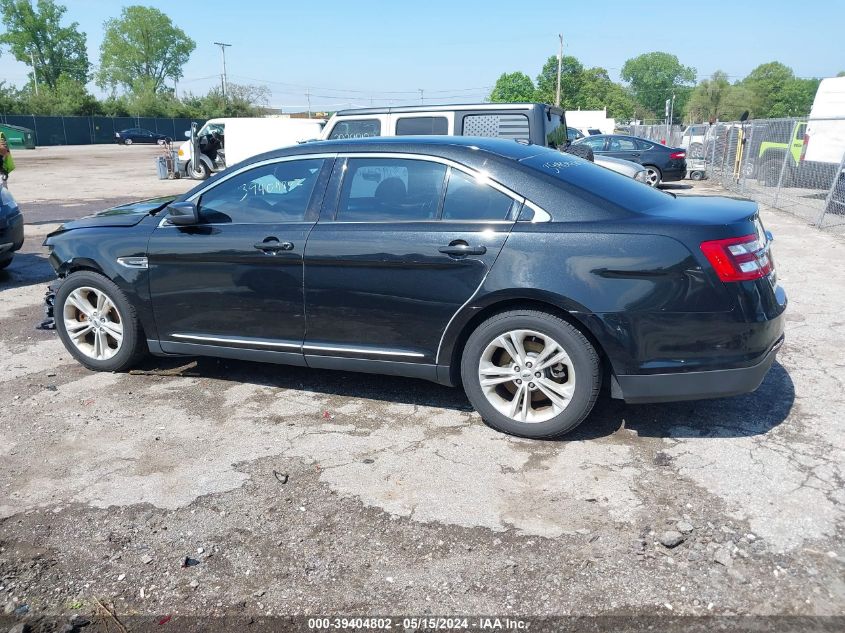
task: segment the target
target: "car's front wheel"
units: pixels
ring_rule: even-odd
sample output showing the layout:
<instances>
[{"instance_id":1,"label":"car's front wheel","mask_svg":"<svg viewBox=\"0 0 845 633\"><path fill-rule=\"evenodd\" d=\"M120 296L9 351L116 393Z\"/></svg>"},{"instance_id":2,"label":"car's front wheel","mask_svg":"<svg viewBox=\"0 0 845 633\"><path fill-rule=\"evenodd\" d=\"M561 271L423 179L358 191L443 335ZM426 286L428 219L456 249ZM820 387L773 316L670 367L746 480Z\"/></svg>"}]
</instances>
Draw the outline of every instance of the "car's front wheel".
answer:
<instances>
[{"instance_id":1,"label":"car's front wheel","mask_svg":"<svg viewBox=\"0 0 845 633\"><path fill-rule=\"evenodd\" d=\"M54 308L56 327L63 344L79 362L90 369L100 371L122 371L132 366L146 351L146 346L135 310L119 287L106 277L92 271L80 271L71 274L62 282L56 294Z\"/></svg>"},{"instance_id":2,"label":"car's front wheel","mask_svg":"<svg viewBox=\"0 0 845 633\"><path fill-rule=\"evenodd\" d=\"M461 364L461 378L468 398L487 424L500 431L529 438L550 438L560 436L572 430L584 420L593 408L601 385L601 372L598 354L584 334L567 321L549 313L532 310L515 310L498 314L483 322L470 336L465 346Z\"/></svg>"},{"instance_id":3,"label":"car's front wheel","mask_svg":"<svg viewBox=\"0 0 845 633\"><path fill-rule=\"evenodd\" d=\"M124 144L127 145L131 145L133 142L131 138L126 138L128 139L124 139Z\"/></svg>"},{"instance_id":4,"label":"car's front wheel","mask_svg":"<svg viewBox=\"0 0 845 633\"><path fill-rule=\"evenodd\" d=\"M197 161L195 169L193 163L189 161L187 169L189 175L192 179L199 180L206 180L210 175L210 170L207 164L202 161Z\"/></svg>"}]
</instances>

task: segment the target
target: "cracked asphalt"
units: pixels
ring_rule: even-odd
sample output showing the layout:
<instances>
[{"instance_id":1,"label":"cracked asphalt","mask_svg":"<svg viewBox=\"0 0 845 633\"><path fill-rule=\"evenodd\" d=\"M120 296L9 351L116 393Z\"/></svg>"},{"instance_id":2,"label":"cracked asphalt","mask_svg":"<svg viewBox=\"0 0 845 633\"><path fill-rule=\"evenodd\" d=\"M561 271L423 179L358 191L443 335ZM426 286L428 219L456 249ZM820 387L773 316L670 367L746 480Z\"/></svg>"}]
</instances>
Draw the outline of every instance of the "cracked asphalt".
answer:
<instances>
[{"instance_id":1,"label":"cracked asphalt","mask_svg":"<svg viewBox=\"0 0 845 633\"><path fill-rule=\"evenodd\" d=\"M845 550L843 546L845 370L845 239L816 230L790 215L764 209L763 221L774 234L777 272L790 297L785 345L762 386L753 394L721 400L634 406L602 398L590 420L564 441L542 442L503 436L485 426L460 391L415 380L206 359L150 359L137 374L95 374L74 363L53 332L38 331L46 282L53 278L40 242L56 221L86 212L102 201L139 196L151 189L185 190L190 183L153 180L152 151L113 147L23 151L11 185L28 219L26 244L9 270L0 276L0 624L97 613L98 600L120 616L243 616L314 614L690 615L845 616ZM76 186L66 177L61 198L35 186L43 162L59 175L118 150L136 167L118 196L108 193L109 182ZM711 184L675 187L676 193L721 193ZM665 547L666 531L677 531L683 542Z\"/></svg>"}]
</instances>

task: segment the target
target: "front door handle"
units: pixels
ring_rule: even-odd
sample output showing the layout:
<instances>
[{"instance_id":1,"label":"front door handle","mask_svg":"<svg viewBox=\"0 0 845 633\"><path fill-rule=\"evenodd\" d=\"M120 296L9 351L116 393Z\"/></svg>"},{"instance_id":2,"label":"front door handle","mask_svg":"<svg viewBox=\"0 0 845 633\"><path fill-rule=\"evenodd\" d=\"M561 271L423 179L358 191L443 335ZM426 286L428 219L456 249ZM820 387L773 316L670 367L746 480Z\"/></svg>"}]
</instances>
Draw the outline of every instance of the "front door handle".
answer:
<instances>
[{"instance_id":1,"label":"front door handle","mask_svg":"<svg viewBox=\"0 0 845 633\"><path fill-rule=\"evenodd\" d=\"M288 251L293 250L294 244L287 241L281 242L274 238L267 238L265 241L254 244L254 248L269 254L275 254L282 251Z\"/></svg>"},{"instance_id":2,"label":"front door handle","mask_svg":"<svg viewBox=\"0 0 845 633\"><path fill-rule=\"evenodd\" d=\"M439 252L450 256L457 257L472 255L481 255L485 254L487 250L485 246L481 245L475 246L471 246L464 242L457 242L449 245L440 247Z\"/></svg>"}]
</instances>

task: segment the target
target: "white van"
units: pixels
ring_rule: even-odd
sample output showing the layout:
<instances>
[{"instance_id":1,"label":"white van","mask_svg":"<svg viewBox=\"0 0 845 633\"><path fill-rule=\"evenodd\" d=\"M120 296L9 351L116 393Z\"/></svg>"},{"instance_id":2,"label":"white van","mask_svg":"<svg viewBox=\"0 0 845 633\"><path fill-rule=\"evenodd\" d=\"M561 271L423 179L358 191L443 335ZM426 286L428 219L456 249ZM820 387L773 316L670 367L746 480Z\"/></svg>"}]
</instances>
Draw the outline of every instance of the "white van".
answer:
<instances>
[{"instance_id":1,"label":"white van","mask_svg":"<svg viewBox=\"0 0 845 633\"><path fill-rule=\"evenodd\" d=\"M225 169L246 159L264 152L319 138L325 121L321 119L268 118L253 118L243 117L209 119L196 134L196 139L200 152L197 162L192 166L193 149L191 140L186 141L179 147L177 165L181 174L200 180L207 178L212 173Z\"/></svg>"},{"instance_id":2,"label":"white van","mask_svg":"<svg viewBox=\"0 0 845 633\"><path fill-rule=\"evenodd\" d=\"M806 176L814 175L813 180L817 180L830 186L834 175L842 162L845 151L845 77L824 78L819 85L807 123L800 159L800 172Z\"/></svg>"}]
</instances>

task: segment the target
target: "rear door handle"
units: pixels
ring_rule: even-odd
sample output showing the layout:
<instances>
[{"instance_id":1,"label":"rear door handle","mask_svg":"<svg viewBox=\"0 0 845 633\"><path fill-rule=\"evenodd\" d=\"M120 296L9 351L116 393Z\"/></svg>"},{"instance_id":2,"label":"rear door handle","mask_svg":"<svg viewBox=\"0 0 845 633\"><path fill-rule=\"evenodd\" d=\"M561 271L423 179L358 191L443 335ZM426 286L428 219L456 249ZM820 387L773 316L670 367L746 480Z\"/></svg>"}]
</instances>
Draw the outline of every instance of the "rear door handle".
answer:
<instances>
[{"instance_id":1,"label":"rear door handle","mask_svg":"<svg viewBox=\"0 0 845 633\"><path fill-rule=\"evenodd\" d=\"M254 244L254 248L269 254L275 254L282 251L288 251L293 250L294 244L287 241L281 242L274 238L267 238L265 241Z\"/></svg>"},{"instance_id":2,"label":"rear door handle","mask_svg":"<svg viewBox=\"0 0 845 633\"><path fill-rule=\"evenodd\" d=\"M485 246L481 245L475 246L471 246L465 243L459 243L455 244L451 244L448 246L443 246L439 248L439 252L451 256L484 255L487 250Z\"/></svg>"}]
</instances>

